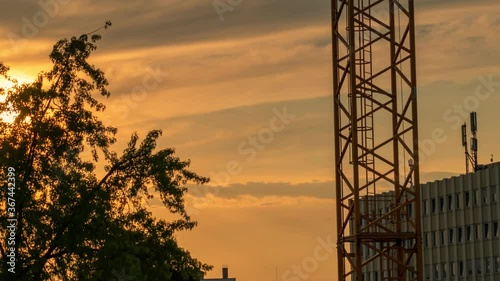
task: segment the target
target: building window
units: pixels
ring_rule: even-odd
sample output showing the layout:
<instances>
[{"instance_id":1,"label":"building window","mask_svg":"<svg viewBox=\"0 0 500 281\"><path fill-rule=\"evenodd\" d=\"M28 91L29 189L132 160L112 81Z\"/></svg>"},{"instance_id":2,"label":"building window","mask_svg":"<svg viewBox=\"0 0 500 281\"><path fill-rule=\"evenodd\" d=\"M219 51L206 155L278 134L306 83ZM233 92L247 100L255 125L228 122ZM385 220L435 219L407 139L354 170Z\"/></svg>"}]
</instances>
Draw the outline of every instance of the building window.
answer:
<instances>
[{"instance_id":1,"label":"building window","mask_svg":"<svg viewBox=\"0 0 500 281\"><path fill-rule=\"evenodd\" d=\"M449 229L449 244L453 244L454 242L454 231L453 229Z\"/></svg>"},{"instance_id":2,"label":"building window","mask_svg":"<svg viewBox=\"0 0 500 281\"><path fill-rule=\"evenodd\" d=\"M493 237L499 237L499 231L498 222L493 222Z\"/></svg>"},{"instance_id":3,"label":"building window","mask_svg":"<svg viewBox=\"0 0 500 281\"><path fill-rule=\"evenodd\" d=\"M466 241L471 241L472 239L472 228L469 224L469 226L466 226Z\"/></svg>"},{"instance_id":4,"label":"building window","mask_svg":"<svg viewBox=\"0 0 500 281\"><path fill-rule=\"evenodd\" d=\"M481 275L482 273L481 259L479 258L478 257L475 261L476 273L476 275Z\"/></svg>"},{"instance_id":5,"label":"building window","mask_svg":"<svg viewBox=\"0 0 500 281\"><path fill-rule=\"evenodd\" d=\"M431 212L432 214L436 213L436 201L437 200L433 199L431 201Z\"/></svg>"},{"instance_id":6,"label":"building window","mask_svg":"<svg viewBox=\"0 0 500 281\"><path fill-rule=\"evenodd\" d=\"M410 271L409 274L409 276L411 280L415 279L416 275L414 271ZM415 268L413 267L410 268L413 270L415 270Z\"/></svg>"},{"instance_id":7,"label":"building window","mask_svg":"<svg viewBox=\"0 0 500 281\"><path fill-rule=\"evenodd\" d=\"M455 277L456 273L455 272L455 262L451 262L450 265L450 277L453 277L451 278Z\"/></svg>"},{"instance_id":8,"label":"building window","mask_svg":"<svg viewBox=\"0 0 500 281\"><path fill-rule=\"evenodd\" d=\"M437 246L436 232L431 232L432 240L432 242L433 246Z\"/></svg>"},{"instance_id":9,"label":"building window","mask_svg":"<svg viewBox=\"0 0 500 281\"><path fill-rule=\"evenodd\" d=\"M455 198L456 200L455 201L456 209L459 209L460 207L460 194L458 193L456 193Z\"/></svg>"},{"instance_id":10,"label":"building window","mask_svg":"<svg viewBox=\"0 0 500 281\"><path fill-rule=\"evenodd\" d=\"M491 257L485 257L485 274L490 274L492 272L491 269Z\"/></svg>"},{"instance_id":11,"label":"building window","mask_svg":"<svg viewBox=\"0 0 500 281\"><path fill-rule=\"evenodd\" d=\"M459 271L458 269L459 273L459 276L462 277L464 276L464 263L465 262L461 261L457 264L459 265Z\"/></svg>"},{"instance_id":12,"label":"building window","mask_svg":"<svg viewBox=\"0 0 500 281\"><path fill-rule=\"evenodd\" d=\"M447 264L445 263L444 263L442 265L442 276L443 280L445 278L447 278L447 266L446 268Z\"/></svg>"},{"instance_id":13,"label":"building window","mask_svg":"<svg viewBox=\"0 0 500 281\"><path fill-rule=\"evenodd\" d=\"M497 256L493 259L495 259L495 271L496 273L500 273L500 256Z\"/></svg>"},{"instance_id":14,"label":"building window","mask_svg":"<svg viewBox=\"0 0 500 281\"><path fill-rule=\"evenodd\" d=\"M473 227L475 227L475 239L478 240L480 239L480 226L481 225L477 224Z\"/></svg>"},{"instance_id":15,"label":"building window","mask_svg":"<svg viewBox=\"0 0 500 281\"><path fill-rule=\"evenodd\" d=\"M498 202L497 194L497 190L496 186L491 186L490 189L490 195L491 199L490 199L492 203L494 203Z\"/></svg>"},{"instance_id":16,"label":"building window","mask_svg":"<svg viewBox=\"0 0 500 281\"><path fill-rule=\"evenodd\" d=\"M481 195L482 203L483 205L488 203L488 197L487 190L486 188L482 188L481 191Z\"/></svg>"},{"instance_id":17,"label":"building window","mask_svg":"<svg viewBox=\"0 0 500 281\"><path fill-rule=\"evenodd\" d=\"M473 265L472 261L473 260L470 259L466 260L466 265L467 275L471 276L474 273L472 265Z\"/></svg>"},{"instance_id":18,"label":"building window","mask_svg":"<svg viewBox=\"0 0 500 281\"><path fill-rule=\"evenodd\" d=\"M441 230L440 233L440 239L441 245L444 245L445 243L445 230Z\"/></svg>"},{"instance_id":19,"label":"building window","mask_svg":"<svg viewBox=\"0 0 500 281\"><path fill-rule=\"evenodd\" d=\"M457 239L458 241L456 242L460 243L463 242L463 237L462 239L463 234L462 231L462 227L458 227L457 230L457 237L458 235Z\"/></svg>"},{"instance_id":20,"label":"building window","mask_svg":"<svg viewBox=\"0 0 500 281\"><path fill-rule=\"evenodd\" d=\"M424 233L423 239L424 241L424 245L425 247L429 247L429 242L428 233Z\"/></svg>"},{"instance_id":21,"label":"building window","mask_svg":"<svg viewBox=\"0 0 500 281\"><path fill-rule=\"evenodd\" d=\"M448 206L448 210L452 210L453 208L453 197L452 195L448 195L448 200L447 204Z\"/></svg>"},{"instance_id":22,"label":"building window","mask_svg":"<svg viewBox=\"0 0 500 281\"><path fill-rule=\"evenodd\" d=\"M436 264L434 266L434 279L439 279L439 266L440 265Z\"/></svg>"},{"instance_id":23,"label":"building window","mask_svg":"<svg viewBox=\"0 0 500 281\"><path fill-rule=\"evenodd\" d=\"M411 218L413 218L413 203L409 203L411 204L408 204L408 216Z\"/></svg>"},{"instance_id":24,"label":"building window","mask_svg":"<svg viewBox=\"0 0 500 281\"><path fill-rule=\"evenodd\" d=\"M423 202L422 211L423 209L423 214L426 215L428 214L427 207L427 200L424 200Z\"/></svg>"},{"instance_id":25,"label":"building window","mask_svg":"<svg viewBox=\"0 0 500 281\"><path fill-rule=\"evenodd\" d=\"M489 223L485 223L484 226L483 231L484 229L484 239L488 239L489 237Z\"/></svg>"},{"instance_id":26,"label":"building window","mask_svg":"<svg viewBox=\"0 0 500 281\"><path fill-rule=\"evenodd\" d=\"M477 190L473 190L473 206L477 206L478 205L480 201L478 199L479 195L479 191Z\"/></svg>"},{"instance_id":27,"label":"building window","mask_svg":"<svg viewBox=\"0 0 500 281\"><path fill-rule=\"evenodd\" d=\"M444 197L440 197L439 200L439 204L440 212L444 212L445 208L445 202Z\"/></svg>"},{"instance_id":28,"label":"building window","mask_svg":"<svg viewBox=\"0 0 500 281\"><path fill-rule=\"evenodd\" d=\"M425 265L425 272L426 280L430 280L431 278L431 269L430 265Z\"/></svg>"},{"instance_id":29,"label":"building window","mask_svg":"<svg viewBox=\"0 0 500 281\"><path fill-rule=\"evenodd\" d=\"M469 192L465 192L465 207L469 207L470 205L470 194Z\"/></svg>"}]
</instances>

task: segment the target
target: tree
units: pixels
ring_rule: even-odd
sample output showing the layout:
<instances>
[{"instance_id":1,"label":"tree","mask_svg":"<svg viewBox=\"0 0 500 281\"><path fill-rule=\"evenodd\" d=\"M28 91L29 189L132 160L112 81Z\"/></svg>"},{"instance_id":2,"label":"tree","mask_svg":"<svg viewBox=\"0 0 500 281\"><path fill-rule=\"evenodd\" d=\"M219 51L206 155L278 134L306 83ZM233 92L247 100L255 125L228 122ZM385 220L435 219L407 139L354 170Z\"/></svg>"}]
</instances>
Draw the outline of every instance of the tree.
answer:
<instances>
[{"instance_id":1,"label":"tree","mask_svg":"<svg viewBox=\"0 0 500 281\"><path fill-rule=\"evenodd\" d=\"M15 179L15 189L2 188L0 194L5 201L10 195L15 201L15 211L10 214L17 219L15 234L16 249L11 249L6 238L0 243L0 252L3 264L0 274L6 280L196 280L212 267L200 262L177 244L175 236L178 231L192 229L196 224L185 211L184 202L187 183L205 184L210 180L189 170L190 161L178 159L173 148L157 150L156 143L161 134L161 130L150 131L141 142L137 134L132 135L126 149L119 155L111 150L118 129L106 125L96 117L95 113L105 110L105 105L93 97L96 93L109 98L108 83L103 72L87 61L96 47L96 42L101 39L97 32L58 41L49 55L54 67L48 72L41 72L35 82L21 85L7 75L9 68L0 63L0 76L17 84L11 89L1 89L0 94L7 97L0 104L0 114L15 113L15 119L12 123L0 122L0 177L5 183L10 176ZM170 221L156 219L144 204L154 198L157 193L164 205L177 218ZM7 219L11 217L2 203L1 232L9 235ZM16 261L15 274L8 271L10 250L14 250ZM96 166L99 161L105 161L104 176L98 178ZM86 152L92 153L92 161L84 161L81 155ZM105 30L112 24L106 21Z\"/></svg>"}]
</instances>

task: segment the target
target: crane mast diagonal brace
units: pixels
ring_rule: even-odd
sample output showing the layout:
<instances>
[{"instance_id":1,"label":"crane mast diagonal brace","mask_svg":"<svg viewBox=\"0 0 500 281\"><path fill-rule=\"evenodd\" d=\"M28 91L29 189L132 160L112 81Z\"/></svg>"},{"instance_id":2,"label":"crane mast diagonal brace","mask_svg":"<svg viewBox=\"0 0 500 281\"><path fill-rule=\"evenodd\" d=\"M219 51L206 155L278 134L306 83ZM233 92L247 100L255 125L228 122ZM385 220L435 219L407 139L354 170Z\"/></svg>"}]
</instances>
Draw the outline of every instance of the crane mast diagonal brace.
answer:
<instances>
[{"instance_id":1,"label":"crane mast diagonal brace","mask_svg":"<svg viewBox=\"0 0 500 281\"><path fill-rule=\"evenodd\" d=\"M363 274L369 270L378 274L378 280L423 280L422 264L419 175L416 69L414 0L331 0L332 18L333 86L334 119L337 238L339 280L363 280Z\"/></svg>"}]
</instances>

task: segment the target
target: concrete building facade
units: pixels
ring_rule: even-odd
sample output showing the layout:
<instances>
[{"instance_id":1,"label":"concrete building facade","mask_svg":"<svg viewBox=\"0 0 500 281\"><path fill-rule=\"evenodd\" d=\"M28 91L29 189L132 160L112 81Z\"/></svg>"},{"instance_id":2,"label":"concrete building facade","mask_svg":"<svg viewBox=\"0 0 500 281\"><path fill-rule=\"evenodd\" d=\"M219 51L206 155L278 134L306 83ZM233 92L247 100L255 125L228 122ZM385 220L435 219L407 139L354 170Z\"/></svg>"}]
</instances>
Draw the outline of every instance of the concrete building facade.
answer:
<instances>
[{"instance_id":1,"label":"concrete building facade","mask_svg":"<svg viewBox=\"0 0 500 281\"><path fill-rule=\"evenodd\" d=\"M421 202L422 238L424 273L424 280L461 281L500 281L500 163L486 165L483 170L446 179L439 180L421 185ZM378 259L369 264L363 274L363 281L384 281L388 275L387 265L380 264ZM383 193L370 198L364 198L363 201L372 201L376 203L364 204L367 208L373 208L373 214L381 214L390 210L391 206L390 193ZM367 248L363 250L363 260L369 260L374 254L374 250ZM411 205L406 215L413 217L413 209ZM389 218L384 224L391 228L391 222Z\"/></svg>"}]
</instances>

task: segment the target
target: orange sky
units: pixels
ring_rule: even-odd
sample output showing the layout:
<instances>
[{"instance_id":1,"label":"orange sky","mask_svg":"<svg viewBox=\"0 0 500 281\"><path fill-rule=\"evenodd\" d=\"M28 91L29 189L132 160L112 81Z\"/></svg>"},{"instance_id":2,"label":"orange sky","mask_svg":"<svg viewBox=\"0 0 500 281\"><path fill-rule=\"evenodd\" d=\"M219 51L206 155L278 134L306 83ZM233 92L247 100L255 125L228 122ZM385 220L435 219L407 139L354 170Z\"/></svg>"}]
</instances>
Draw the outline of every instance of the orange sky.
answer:
<instances>
[{"instance_id":1,"label":"orange sky","mask_svg":"<svg viewBox=\"0 0 500 281\"><path fill-rule=\"evenodd\" d=\"M92 61L107 74L112 95L107 102L108 109L102 118L119 129L117 150L121 151L131 132L137 131L143 136L148 130L159 128L165 131L159 146L176 147L179 157L192 159L192 170L213 179L210 189L193 189L187 201L193 216L200 224L192 232L179 234L179 241L198 258L216 267L209 277L219 277L221 264L229 264L231 275L241 281L274 280L277 265L279 280L336 280L335 257L323 246L330 237L334 242L333 131L329 0L244 0L220 17L211 1L183 0L107 1L86 0L78 1L44 0L2 3L0 22L0 60L11 67L11 75L23 81L50 67L48 55L57 39L89 32L111 19L113 26L105 32ZM446 136L440 144L423 146L422 180L431 180L465 172L458 124L465 121L460 112L478 111L479 162L488 163L492 153L500 158L498 121L500 100L500 3L495 0L464 1L420 0L416 4L420 142L429 144L436 129ZM319 250L323 257L310 272L294 273L294 266L304 269ZM153 204L155 213L160 217L167 217L161 209ZM259 134L263 142L254 143Z\"/></svg>"}]
</instances>

